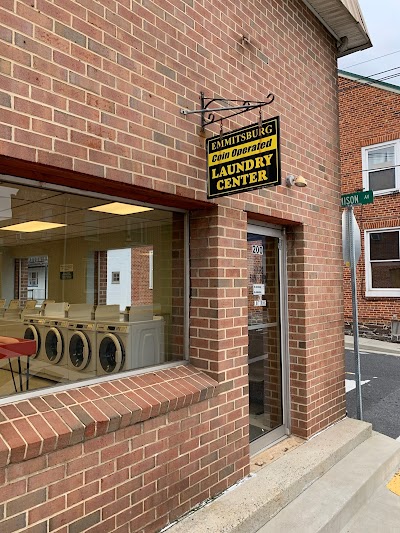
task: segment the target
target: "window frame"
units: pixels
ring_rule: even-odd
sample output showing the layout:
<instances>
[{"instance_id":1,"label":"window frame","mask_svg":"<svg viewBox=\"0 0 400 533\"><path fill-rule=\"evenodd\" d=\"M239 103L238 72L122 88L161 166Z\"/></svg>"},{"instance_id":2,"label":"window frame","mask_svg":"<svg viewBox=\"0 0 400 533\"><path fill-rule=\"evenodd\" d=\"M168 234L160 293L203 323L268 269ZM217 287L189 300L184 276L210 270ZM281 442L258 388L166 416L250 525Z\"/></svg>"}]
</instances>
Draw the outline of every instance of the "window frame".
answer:
<instances>
[{"instance_id":1,"label":"window frame","mask_svg":"<svg viewBox=\"0 0 400 533\"><path fill-rule=\"evenodd\" d=\"M39 278L38 271L32 269L30 272L28 268L28 288L37 288L39 285ZM36 284L33 280L33 277L36 276Z\"/></svg>"},{"instance_id":2,"label":"window frame","mask_svg":"<svg viewBox=\"0 0 400 533\"><path fill-rule=\"evenodd\" d=\"M183 301L184 312L183 317L183 360L165 362L151 366L133 369L111 374L85 378L81 380L62 383L56 385L15 393L10 395L0 396L0 406L42 396L79 388L104 383L111 382L115 380L138 376L152 372L163 371L167 369L189 364L189 350L190 344L189 339L190 285L190 213L187 209L137 201L126 197L107 194L61 185L29 179L13 175L1 174L2 182L37 188L43 188L54 191L69 193L104 200L108 202L116 201L134 205L141 205L164 211L179 213L183 213L184 232L183 230L184 270Z\"/></svg>"},{"instance_id":3,"label":"window frame","mask_svg":"<svg viewBox=\"0 0 400 533\"><path fill-rule=\"evenodd\" d=\"M152 250L150 251L149 252L149 290L153 290L153 250Z\"/></svg>"},{"instance_id":4,"label":"window frame","mask_svg":"<svg viewBox=\"0 0 400 533\"><path fill-rule=\"evenodd\" d=\"M112 271L111 274L111 284L120 284L120 271Z\"/></svg>"},{"instance_id":5,"label":"window frame","mask_svg":"<svg viewBox=\"0 0 400 533\"><path fill-rule=\"evenodd\" d=\"M364 256L365 264L365 282L366 284L365 297L381 297L400 298L400 288L372 288L372 268L371 266L373 262L392 262L397 260L370 260L370 234L373 233L398 232L399 244L400 249L400 227L393 227L391 228L381 228L369 229L364 231L364 246L365 252ZM398 260L400 265L400 257Z\"/></svg>"},{"instance_id":6,"label":"window frame","mask_svg":"<svg viewBox=\"0 0 400 533\"><path fill-rule=\"evenodd\" d=\"M364 190L371 190L369 182L369 175L370 171L368 167L368 156L369 152L375 150L383 148L389 146L394 146L394 159L395 181L395 187L388 189L383 189L379 191L373 191L374 196L378 196L392 193L400 190L400 169L399 165L400 161L400 139L397 140L366 146L362 148L362 172L363 186ZM383 167L386 168L394 168L392 167Z\"/></svg>"}]
</instances>

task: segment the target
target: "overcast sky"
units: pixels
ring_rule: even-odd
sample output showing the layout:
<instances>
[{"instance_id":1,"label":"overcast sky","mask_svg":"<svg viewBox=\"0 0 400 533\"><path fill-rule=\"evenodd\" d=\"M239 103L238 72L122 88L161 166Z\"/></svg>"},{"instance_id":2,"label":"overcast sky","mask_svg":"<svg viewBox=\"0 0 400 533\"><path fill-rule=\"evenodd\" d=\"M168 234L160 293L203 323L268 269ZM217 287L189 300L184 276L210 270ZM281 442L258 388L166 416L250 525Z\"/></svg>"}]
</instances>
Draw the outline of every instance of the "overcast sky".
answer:
<instances>
[{"instance_id":1,"label":"overcast sky","mask_svg":"<svg viewBox=\"0 0 400 533\"><path fill-rule=\"evenodd\" d=\"M359 1L372 43L373 47L366 50L351 54L339 60L338 64L339 69L359 74L376 78L376 79L398 74L398 76L390 79L382 80L392 84L400 85L400 0L359 0ZM377 74L390 69L395 69L381 74ZM378 57L383 55L387 57Z\"/></svg>"}]
</instances>

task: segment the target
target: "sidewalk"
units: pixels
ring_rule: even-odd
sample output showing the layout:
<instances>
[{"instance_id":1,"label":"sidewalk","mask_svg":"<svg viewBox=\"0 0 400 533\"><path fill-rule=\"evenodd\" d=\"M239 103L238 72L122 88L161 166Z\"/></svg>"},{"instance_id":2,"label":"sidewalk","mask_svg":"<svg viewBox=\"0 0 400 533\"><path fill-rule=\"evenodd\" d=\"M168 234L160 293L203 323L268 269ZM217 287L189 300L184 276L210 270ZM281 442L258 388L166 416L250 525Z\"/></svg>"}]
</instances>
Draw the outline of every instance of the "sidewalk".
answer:
<instances>
[{"instance_id":1,"label":"sidewalk","mask_svg":"<svg viewBox=\"0 0 400 533\"><path fill-rule=\"evenodd\" d=\"M391 355L400 356L400 343L395 343L382 341L378 340L359 337L359 348L360 352L364 351L369 352L383 353ZM354 347L354 340L353 336L345 336L345 348L352 350Z\"/></svg>"}]
</instances>

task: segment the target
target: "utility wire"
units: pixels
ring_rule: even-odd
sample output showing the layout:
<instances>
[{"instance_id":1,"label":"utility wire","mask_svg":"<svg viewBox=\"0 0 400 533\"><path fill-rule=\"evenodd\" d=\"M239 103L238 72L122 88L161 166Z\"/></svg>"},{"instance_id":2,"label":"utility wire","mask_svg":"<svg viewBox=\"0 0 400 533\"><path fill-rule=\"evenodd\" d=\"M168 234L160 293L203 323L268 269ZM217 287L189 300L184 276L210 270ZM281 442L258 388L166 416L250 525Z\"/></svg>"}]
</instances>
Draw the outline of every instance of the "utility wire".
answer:
<instances>
[{"instance_id":1,"label":"utility wire","mask_svg":"<svg viewBox=\"0 0 400 533\"><path fill-rule=\"evenodd\" d=\"M400 66L398 66L382 71L366 76L354 74L357 76L359 76L362 78L368 79L372 77L373 76L377 76L381 74L384 74L391 71L396 70L400 68Z\"/></svg>"},{"instance_id":2,"label":"utility wire","mask_svg":"<svg viewBox=\"0 0 400 533\"><path fill-rule=\"evenodd\" d=\"M344 69L349 68L363 64L376 60L382 58L392 55L393 55L400 52L400 50L396 50L396 51L391 52L371 59L360 62L355 64L349 65L346 67L344 67Z\"/></svg>"},{"instance_id":3,"label":"utility wire","mask_svg":"<svg viewBox=\"0 0 400 533\"><path fill-rule=\"evenodd\" d=\"M371 78L371 76L375 76L396 70L400 69L400 66L398 66L393 68L367 76L361 76L359 80L351 80L347 79L345 84L343 88L339 89L339 92L344 92L348 90L351 90L355 88L360 88L365 86L372 85L376 82L382 81L394 78L400 76L400 72L395 74L391 74L387 76L384 76L380 78Z\"/></svg>"}]
</instances>

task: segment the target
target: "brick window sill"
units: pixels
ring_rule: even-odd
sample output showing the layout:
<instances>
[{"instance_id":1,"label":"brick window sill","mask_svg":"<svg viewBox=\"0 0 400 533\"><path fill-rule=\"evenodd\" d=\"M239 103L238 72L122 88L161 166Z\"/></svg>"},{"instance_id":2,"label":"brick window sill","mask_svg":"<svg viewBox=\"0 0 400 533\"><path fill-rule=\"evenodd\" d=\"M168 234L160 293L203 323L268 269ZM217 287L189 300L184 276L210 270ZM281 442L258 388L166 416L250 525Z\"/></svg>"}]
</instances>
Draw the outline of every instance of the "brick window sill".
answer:
<instances>
[{"instance_id":1,"label":"brick window sill","mask_svg":"<svg viewBox=\"0 0 400 533\"><path fill-rule=\"evenodd\" d=\"M217 382L199 370L190 365L177 367L109 381L34 398L0 406L0 467L30 459L112 432L211 398L217 395Z\"/></svg>"}]
</instances>

